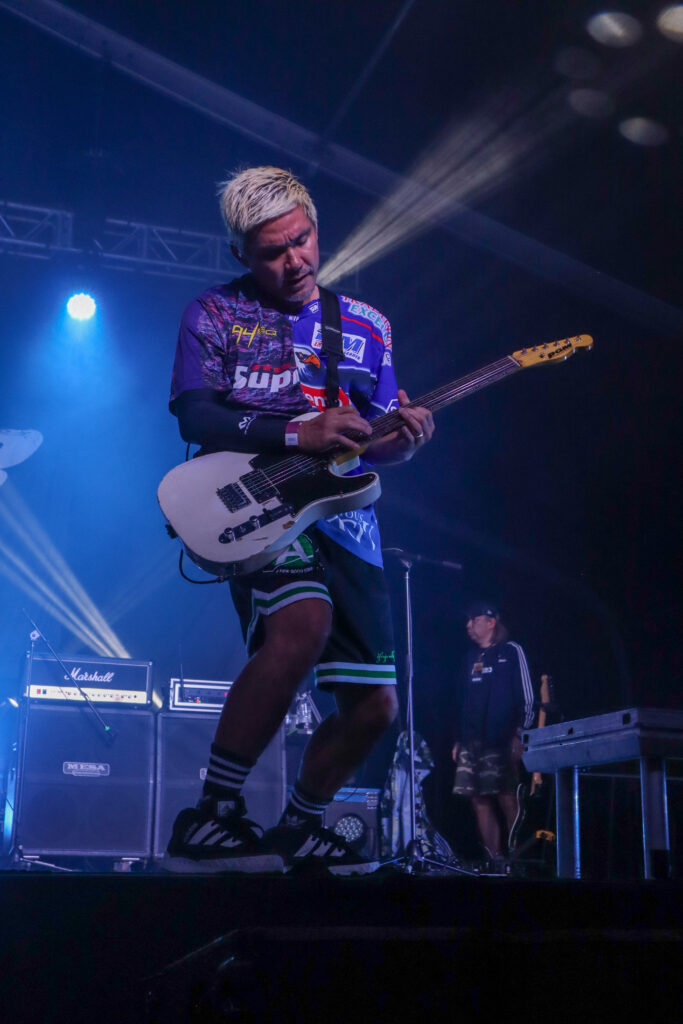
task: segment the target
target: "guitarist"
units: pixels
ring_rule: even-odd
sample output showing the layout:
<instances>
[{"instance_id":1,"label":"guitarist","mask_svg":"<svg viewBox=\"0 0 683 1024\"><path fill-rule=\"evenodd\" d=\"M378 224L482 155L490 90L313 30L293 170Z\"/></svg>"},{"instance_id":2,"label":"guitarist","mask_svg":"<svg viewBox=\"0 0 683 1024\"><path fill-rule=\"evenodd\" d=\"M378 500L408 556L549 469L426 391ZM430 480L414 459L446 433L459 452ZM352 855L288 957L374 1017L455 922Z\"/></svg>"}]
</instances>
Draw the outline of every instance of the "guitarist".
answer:
<instances>
[{"instance_id":1,"label":"guitarist","mask_svg":"<svg viewBox=\"0 0 683 1024\"><path fill-rule=\"evenodd\" d=\"M520 645L509 640L498 610L491 602L479 601L468 607L466 629L472 644L458 691L456 741L451 752L456 766L453 793L470 799L474 811L478 833L489 858L494 861L502 858L503 848L499 815L503 817L509 836L518 813L517 787L522 754L521 729L530 727L533 721L534 693L526 657Z\"/></svg>"},{"instance_id":2,"label":"guitarist","mask_svg":"<svg viewBox=\"0 0 683 1024\"><path fill-rule=\"evenodd\" d=\"M381 562L381 543L372 507L319 520L265 568L230 582L250 658L230 689L208 757L206 780L197 807L184 809L176 819L164 866L175 871L244 871L277 870L305 863L324 865L335 874L364 873L377 868L322 826L325 807L362 762L396 715L394 647L389 603ZM403 426L367 447L365 458L374 464L408 461L431 437L435 426L429 410L410 406L406 392L397 390L393 368L390 324L376 309L362 302L332 295L332 311L340 310L342 343L335 357L328 342L335 325L329 301L316 283L319 265L317 212L308 191L290 172L274 167L253 167L235 174L222 187L220 202L234 255L247 271L244 276L206 291L188 307L181 322L173 373L170 407L178 419L182 439L201 445L201 454L218 450L272 454L323 453L335 444L359 454L372 431L367 420L398 408ZM262 837L247 817L242 789L252 767L279 727L302 680L314 668L317 685L334 692L338 710L317 727L304 754L298 778L280 823ZM313 409L319 414L301 421L296 417Z\"/></svg>"}]
</instances>

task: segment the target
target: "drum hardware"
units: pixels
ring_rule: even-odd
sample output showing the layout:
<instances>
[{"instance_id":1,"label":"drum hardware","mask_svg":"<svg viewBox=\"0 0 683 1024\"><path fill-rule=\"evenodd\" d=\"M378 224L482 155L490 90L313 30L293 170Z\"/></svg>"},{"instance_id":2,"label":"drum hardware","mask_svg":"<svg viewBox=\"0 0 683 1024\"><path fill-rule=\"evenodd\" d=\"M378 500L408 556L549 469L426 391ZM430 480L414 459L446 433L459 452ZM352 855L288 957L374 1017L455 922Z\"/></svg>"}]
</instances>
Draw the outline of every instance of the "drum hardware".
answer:
<instances>
[{"instance_id":1,"label":"drum hardware","mask_svg":"<svg viewBox=\"0 0 683 1024\"><path fill-rule=\"evenodd\" d=\"M311 735L322 719L313 699L311 691L306 691L296 695L293 705L285 718L285 735L289 736L294 734L305 735Z\"/></svg>"}]
</instances>

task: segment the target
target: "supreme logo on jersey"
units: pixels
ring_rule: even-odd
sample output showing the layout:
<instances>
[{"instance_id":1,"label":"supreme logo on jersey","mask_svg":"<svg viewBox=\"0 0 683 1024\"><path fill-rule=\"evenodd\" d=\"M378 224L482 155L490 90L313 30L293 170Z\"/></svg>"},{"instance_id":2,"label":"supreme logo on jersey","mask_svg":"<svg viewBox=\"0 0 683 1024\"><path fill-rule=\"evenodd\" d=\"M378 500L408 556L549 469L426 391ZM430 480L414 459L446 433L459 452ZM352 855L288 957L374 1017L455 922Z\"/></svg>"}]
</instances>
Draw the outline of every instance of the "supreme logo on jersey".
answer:
<instances>
[{"instance_id":1,"label":"supreme logo on jersey","mask_svg":"<svg viewBox=\"0 0 683 1024\"><path fill-rule=\"evenodd\" d=\"M343 341L344 357L361 364L365 351L366 339L358 335L343 333ZM322 346L322 333L320 324L316 323L311 344L314 349L320 350Z\"/></svg>"},{"instance_id":2,"label":"supreme logo on jersey","mask_svg":"<svg viewBox=\"0 0 683 1024\"><path fill-rule=\"evenodd\" d=\"M276 393L299 381L298 371L290 366L274 367L269 364L254 364L250 366L238 365L235 370L235 375L233 385L234 390L240 390L246 388L267 390L272 393Z\"/></svg>"},{"instance_id":3,"label":"supreme logo on jersey","mask_svg":"<svg viewBox=\"0 0 683 1024\"><path fill-rule=\"evenodd\" d=\"M312 387L303 383L302 382L301 387L310 404L316 409L322 411L326 408L326 393L324 388ZM340 387L339 392L339 405L350 405L350 399Z\"/></svg>"}]
</instances>

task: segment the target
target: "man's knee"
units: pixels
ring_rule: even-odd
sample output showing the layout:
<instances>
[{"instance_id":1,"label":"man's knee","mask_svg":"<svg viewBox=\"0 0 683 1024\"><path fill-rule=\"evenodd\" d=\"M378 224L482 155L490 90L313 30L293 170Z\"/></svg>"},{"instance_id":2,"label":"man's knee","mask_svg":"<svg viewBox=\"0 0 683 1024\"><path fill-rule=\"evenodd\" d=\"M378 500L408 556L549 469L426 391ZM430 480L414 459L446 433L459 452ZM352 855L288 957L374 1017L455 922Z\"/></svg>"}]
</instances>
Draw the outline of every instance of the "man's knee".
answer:
<instances>
[{"instance_id":1,"label":"man's knee","mask_svg":"<svg viewBox=\"0 0 683 1024\"><path fill-rule=\"evenodd\" d=\"M398 714L398 701L395 687L381 685L372 687L354 687L353 696L340 704L342 714L352 712L355 724L373 734L380 735L392 724Z\"/></svg>"}]
</instances>

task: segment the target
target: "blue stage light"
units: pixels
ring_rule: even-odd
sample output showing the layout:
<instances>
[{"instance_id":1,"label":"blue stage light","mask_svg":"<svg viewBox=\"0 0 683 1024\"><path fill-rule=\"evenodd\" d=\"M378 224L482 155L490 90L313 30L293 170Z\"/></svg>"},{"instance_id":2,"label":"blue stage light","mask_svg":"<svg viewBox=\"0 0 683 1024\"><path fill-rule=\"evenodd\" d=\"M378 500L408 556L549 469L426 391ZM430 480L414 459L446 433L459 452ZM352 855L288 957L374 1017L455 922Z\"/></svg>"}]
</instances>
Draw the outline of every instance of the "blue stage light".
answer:
<instances>
[{"instance_id":1,"label":"blue stage light","mask_svg":"<svg viewBox=\"0 0 683 1024\"><path fill-rule=\"evenodd\" d=\"M73 319L80 320L86 320L91 318L96 312L96 304L93 298L89 295L85 293L79 293L71 296L67 303L67 312Z\"/></svg>"}]
</instances>

